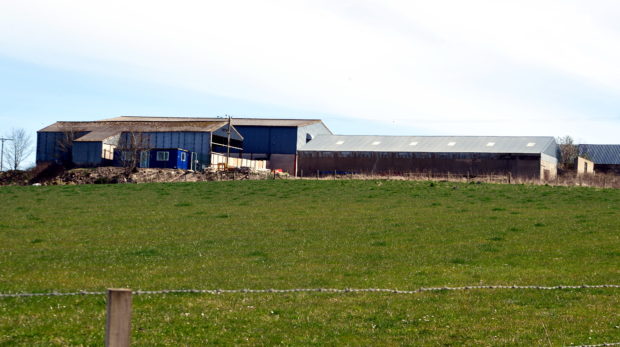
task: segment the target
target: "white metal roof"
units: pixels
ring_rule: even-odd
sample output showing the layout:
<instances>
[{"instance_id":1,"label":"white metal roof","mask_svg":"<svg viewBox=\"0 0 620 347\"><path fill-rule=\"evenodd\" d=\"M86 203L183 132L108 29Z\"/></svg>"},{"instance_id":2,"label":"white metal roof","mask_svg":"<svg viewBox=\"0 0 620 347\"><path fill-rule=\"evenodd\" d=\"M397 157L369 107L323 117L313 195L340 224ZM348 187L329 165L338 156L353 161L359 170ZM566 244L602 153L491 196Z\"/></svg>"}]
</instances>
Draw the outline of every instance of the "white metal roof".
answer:
<instances>
[{"instance_id":1,"label":"white metal roof","mask_svg":"<svg viewBox=\"0 0 620 347\"><path fill-rule=\"evenodd\" d=\"M359 152L408 152L461 153L505 153L524 154L545 153L554 156L556 143L554 137L508 136L369 136L347 135L318 135L298 150L303 151L333 151L340 152L344 151Z\"/></svg>"}]
</instances>

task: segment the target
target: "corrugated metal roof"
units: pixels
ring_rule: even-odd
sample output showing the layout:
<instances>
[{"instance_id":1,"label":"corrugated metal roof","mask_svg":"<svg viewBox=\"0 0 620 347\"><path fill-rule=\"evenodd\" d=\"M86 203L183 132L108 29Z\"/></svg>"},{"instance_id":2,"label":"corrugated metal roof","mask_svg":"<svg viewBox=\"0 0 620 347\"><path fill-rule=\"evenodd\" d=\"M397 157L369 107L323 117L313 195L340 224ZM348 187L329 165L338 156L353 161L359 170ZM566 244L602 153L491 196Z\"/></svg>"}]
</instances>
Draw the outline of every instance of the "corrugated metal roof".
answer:
<instances>
[{"instance_id":1,"label":"corrugated metal roof","mask_svg":"<svg viewBox=\"0 0 620 347\"><path fill-rule=\"evenodd\" d=\"M298 150L303 151L334 151L339 152L343 151L360 152L366 151L375 152L398 152L471 153L504 153L525 154L544 153L556 140L552 137L484 136L367 136L345 135L319 135Z\"/></svg>"},{"instance_id":2,"label":"corrugated metal roof","mask_svg":"<svg viewBox=\"0 0 620 347\"><path fill-rule=\"evenodd\" d=\"M133 131L140 132L211 132L226 126L228 122L221 120L199 121L176 120L178 121L103 121L81 122L57 122L45 128L40 130L40 132L63 132L68 131L79 132L86 131L129 132Z\"/></svg>"},{"instance_id":3,"label":"corrugated metal roof","mask_svg":"<svg viewBox=\"0 0 620 347\"><path fill-rule=\"evenodd\" d=\"M589 144L580 144L579 147L579 152L580 156L585 156L591 160L596 164L613 165L620 165L620 145L611 145Z\"/></svg>"},{"instance_id":4,"label":"corrugated metal roof","mask_svg":"<svg viewBox=\"0 0 620 347\"><path fill-rule=\"evenodd\" d=\"M80 142L100 142L114 136L119 135L122 131L116 128L110 128L97 130L92 131L87 134L76 139L75 141Z\"/></svg>"},{"instance_id":5,"label":"corrugated metal roof","mask_svg":"<svg viewBox=\"0 0 620 347\"><path fill-rule=\"evenodd\" d=\"M321 122L319 119L294 119L244 118L232 118L231 121L233 126L264 126L287 127L295 127L304 126ZM151 122L166 122L183 121L200 122L223 121L228 121L224 118L196 117L150 117L128 116L122 116L103 120L101 121L134 122L142 122L146 121Z\"/></svg>"}]
</instances>

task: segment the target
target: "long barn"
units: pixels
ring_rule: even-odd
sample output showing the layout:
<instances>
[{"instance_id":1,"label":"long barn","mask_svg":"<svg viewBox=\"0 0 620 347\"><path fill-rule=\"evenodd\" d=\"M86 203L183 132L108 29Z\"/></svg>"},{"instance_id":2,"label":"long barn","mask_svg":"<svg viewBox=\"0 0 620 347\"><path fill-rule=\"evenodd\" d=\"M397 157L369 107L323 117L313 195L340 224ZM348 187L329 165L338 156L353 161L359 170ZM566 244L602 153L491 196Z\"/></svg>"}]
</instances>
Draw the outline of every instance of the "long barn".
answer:
<instances>
[{"instance_id":1,"label":"long barn","mask_svg":"<svg viewBox=\"0 0 620 347\"><path fill-rule=\"evenodd\" d=\"M558 147L554 137L474 136L370 136L340 135L319 135L299 150L299 175L308 176L324 173L392 174L419 173L477 175L499 174L531 179L552 179L557 175Z\"/></svg>"}]
</instances>

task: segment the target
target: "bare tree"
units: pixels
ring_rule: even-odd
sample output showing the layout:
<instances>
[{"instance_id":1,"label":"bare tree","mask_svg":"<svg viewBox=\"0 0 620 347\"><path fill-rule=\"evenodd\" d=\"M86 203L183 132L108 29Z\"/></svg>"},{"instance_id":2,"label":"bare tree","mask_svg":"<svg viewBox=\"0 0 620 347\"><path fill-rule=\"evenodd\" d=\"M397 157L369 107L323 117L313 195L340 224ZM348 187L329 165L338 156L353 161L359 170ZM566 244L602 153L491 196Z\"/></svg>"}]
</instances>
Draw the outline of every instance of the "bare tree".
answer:
<instances>
[{"instance_id":1,"label":"bare tree","mask_svg":"<svg viewBox=\"0 0 620 347\"><path fill-rule=\"evenodd\" d=\"M568 169L573 167L577 158L579 154L579 149L574 140L571 136L567 135L562 137L558 137L557 140L559 146L561 159L560 160L560 164L563 169Z\"/></svg>"},{"instance_id":2,"label":"bare tree","mask_svg":"<svg viewBox=\"0 0 620 347\"><path fill-rule=\"evenodd\" d=\"M72 153L73 144L75 139L79 136L80 130L70 125L63 127L62 136L58 139L57 144L58 150L58 159L62 164L65 168L69 168L73 166Z\"/></svg>"},{"instance_id":3,"label":"bare tree","mask_svg":"<svg viewBox=\"0 0 620 347\"><path fill-rule=\"evenodd\" d=\"M23 129L18 129L14 128L5 136L13 140L8 142L4 150L4 161L6 165L16 171L22 165L24 161L33 151L33 144L32 137Z\"/></svg>"},{"instance_id":4,"label":"bare tree","mask_svg":"<svg viewBox=\"0 0 620 347\"><path fill-rule=\"evenodd\" d=\"M127 175L135 171L140 162L140 158L143 152L147 155L151 148L150 143L150 135L139 132L128 132L121 135L117 148L120 152L120 161Z\"/></svg>"}]
</instances>

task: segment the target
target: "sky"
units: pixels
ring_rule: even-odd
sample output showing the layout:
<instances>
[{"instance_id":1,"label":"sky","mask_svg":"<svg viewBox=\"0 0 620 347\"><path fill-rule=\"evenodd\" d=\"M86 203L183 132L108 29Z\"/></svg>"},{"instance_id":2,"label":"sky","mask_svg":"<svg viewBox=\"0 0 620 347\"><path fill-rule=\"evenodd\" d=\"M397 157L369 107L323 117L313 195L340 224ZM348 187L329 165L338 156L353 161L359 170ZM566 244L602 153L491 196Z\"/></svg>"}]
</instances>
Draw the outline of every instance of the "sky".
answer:
<instances>
[{"instance_id":1,"label":"sky","mask_svg":"<svg viewBox=\"0 0 620 347\"><path fill-rule=\"evenodd\" d=\"M24 128L35 137L36 131L58 120L94 120L124 115L149 116L321 118L334 133L384 135L485 135L572 136L578 143L620 143L620 2L613 0L521 0L517 1L469 0L402 1L398 0L295 0L203 1L114 0L98 1L0 0L0 135L14 128Z\"/></svg>"}]
</instances>

